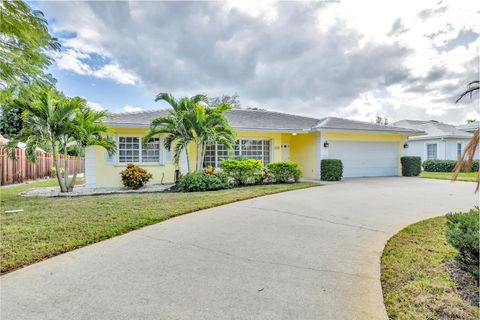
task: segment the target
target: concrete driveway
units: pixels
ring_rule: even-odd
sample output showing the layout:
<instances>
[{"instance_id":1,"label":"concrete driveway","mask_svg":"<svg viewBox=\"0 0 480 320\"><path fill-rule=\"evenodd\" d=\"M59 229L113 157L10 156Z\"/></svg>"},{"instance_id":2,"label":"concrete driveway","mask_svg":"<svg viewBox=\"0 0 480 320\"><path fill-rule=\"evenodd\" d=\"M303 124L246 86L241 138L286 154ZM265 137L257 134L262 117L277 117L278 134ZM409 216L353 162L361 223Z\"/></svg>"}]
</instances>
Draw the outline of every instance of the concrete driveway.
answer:
<instances>
[{"instance_id":1,"label":"concrete driveway","mask_svg":"<svg viewBox=\"0 0 480 320\"><path fill-rule=\"evenodd\" d=\"M473 183L407 178L352 179L341 183L252 199L179 217L44 261L1 277L1 319L288 319L386 319L382 298L379 259L385 242L400 229L413 222L478 205Z\"/></svg>"}]
</instances>

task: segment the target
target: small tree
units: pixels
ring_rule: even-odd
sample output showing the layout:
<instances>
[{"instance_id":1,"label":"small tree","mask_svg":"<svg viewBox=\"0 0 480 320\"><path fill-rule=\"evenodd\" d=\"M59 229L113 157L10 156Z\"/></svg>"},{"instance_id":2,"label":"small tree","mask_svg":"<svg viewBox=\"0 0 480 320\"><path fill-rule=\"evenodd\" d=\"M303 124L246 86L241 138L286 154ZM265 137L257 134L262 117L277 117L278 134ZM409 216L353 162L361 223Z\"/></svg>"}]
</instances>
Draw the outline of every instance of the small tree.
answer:
<instances>
[{"instance_id":1,"label":"small tree","mask_svg":"<svg viewBox=\"0 0 480 320\"><path fill-rule=\"evenodd\" d=\"M101 145L111 152L115 152L115 146L111 138L106 137L106 128L98 122L106 115L86 108L85 100L77 97L73 98L68 98L53 88L43 87L36 95L32 102L27 105L22 115L24 122L22 130L9 141L6 147L8 156L15 160L15 148L19 142L24 142L26 146L26 154L28 159L33 162L37 160L35 150L40 146L47 144L51 146L55 172L61 192L68 192L73 190L77 172L80 163L78 158L74 168L74 178L69 186L68 181L68 155L67 151L69 144L77 149L80 155L87 145ZM62 178L62 171L58 162L60 150L64 153L64 174Z\"/></svg>"}]
</instances>

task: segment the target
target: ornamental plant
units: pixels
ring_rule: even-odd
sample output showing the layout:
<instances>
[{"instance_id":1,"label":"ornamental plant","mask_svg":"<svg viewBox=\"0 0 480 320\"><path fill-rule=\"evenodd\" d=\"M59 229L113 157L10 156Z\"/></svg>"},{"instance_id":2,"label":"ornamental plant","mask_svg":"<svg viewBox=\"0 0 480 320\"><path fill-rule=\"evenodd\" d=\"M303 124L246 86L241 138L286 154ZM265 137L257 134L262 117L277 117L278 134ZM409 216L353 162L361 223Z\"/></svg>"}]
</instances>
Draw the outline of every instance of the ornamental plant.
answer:
<instances>
[{"instance_id":1,"label":"ornamental plant","mask_svg":"<svg viewBox=\"0 0 480 320\"><path fill-rule=\"evenodd\" d=\"M251 159L243 159L239 160L233 159L228 159L220 163L220 166L224 173L232 179L234 180L235 184L239 185L254 184L258 183L262 180L264 176L264 172L261 160Z\"/></svg>"},{"instance_id":2,"label":"ornamental plant","mask_svg":"<svg viewBox=\"0 0 480 320\"><path fill-rule=\"evenodd\" d=\"M322 159L321 162L321 180L326 181L339 181L342 179L343 173L343 165L341 160L335 159Z\"/></svg>"},{"instance_id":3,"label":"ornamental plant","mask_svg":"<svg viewBox=\"0 0 480 320\"><path fill-rule=\"evenodd\" d=\"M134 164L128 163L126 169L120 172L122 182L125 187L134 190L142 188L152 177L152 174L148 172L144 169Z\"/></svg>"},{"instance_id":4,"label":"ornamental plant","mask_svg":"<svg viewBox=\"0 0 480 320\"><path fill-rule=\"evenodd\" d=\"M272 162L267 165L269 172L273 177L276 182L283 183L290 182L292 181L297 182L302 174L301 170L296 162L288 161L284 161L280 162Z\"/></svg>"}]
</instances>

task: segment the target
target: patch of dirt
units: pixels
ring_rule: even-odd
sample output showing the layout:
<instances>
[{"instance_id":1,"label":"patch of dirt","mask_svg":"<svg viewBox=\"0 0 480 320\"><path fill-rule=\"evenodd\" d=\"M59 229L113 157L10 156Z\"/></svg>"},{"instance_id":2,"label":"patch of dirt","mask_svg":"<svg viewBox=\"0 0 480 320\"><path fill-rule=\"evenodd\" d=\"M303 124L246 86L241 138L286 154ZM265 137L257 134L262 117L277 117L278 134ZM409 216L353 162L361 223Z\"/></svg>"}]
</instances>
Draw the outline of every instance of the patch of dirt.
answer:
<instances>
[{"instance_id":1,"label":"patch of dirt","mask_svg":"<svg viewBox=\"0 0 480 320\"><path fill-rule=\"evenodd\" d=\"M449 260L445 262L446 269L451 278L457 285L457 289L458 293L464 300L468 302L473 306L480 308L480 294L479 283L474 276L467 272L459 268L454 262Z\"/></svg>"}]
</instances>

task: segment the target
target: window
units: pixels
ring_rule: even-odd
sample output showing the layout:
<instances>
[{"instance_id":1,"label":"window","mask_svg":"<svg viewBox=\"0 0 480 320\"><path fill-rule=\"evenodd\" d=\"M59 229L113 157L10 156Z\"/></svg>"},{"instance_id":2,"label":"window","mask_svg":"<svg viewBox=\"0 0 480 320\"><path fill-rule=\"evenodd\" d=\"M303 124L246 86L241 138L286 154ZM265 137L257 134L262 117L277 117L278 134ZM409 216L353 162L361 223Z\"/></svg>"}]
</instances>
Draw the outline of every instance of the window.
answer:
<instances>
[{"instance_id":1,"label":"window","mask_svg":"<svg viewBox=\"0 0 480 320\"><path fill-rule=\"evenodd\" d=\"M427 160L436 160L438 156L437 150L438 146L436 143L429 143L426 145L427 151Z\"/></svg>"},{"instance_id":2,"label":"window","mask_svg":"<svg viewBox=\"0 0 480 320\"><path fill-rule=\"evenodd\" d=\"M462 153L463 150L462 149L462 144L463 143L459 142L458 141L456 151L457 155L457 159L458 161L461 157Z\"/></svg>"},{"instance_id":3,"label":"window","mask_svg":"<svg viewBox=\"0 0 480 320\"><path fill-rule=\"evenodd\" d=\"M251 159L261 160L264 165L268 164L270 161L271 140L253 139L240 139L236 141L233 150L229 150L222 144L216 144L207 146L205 151L204 162L204 167L212 166L213 167L218 167L220 162L225 159L242 156Z\"/></svg>"},{"instance_id":4,"label":"window","mask_svg":"<svg viewBox=\"0 0 480 320\"><path fill-rule=\"evenodd\" d=\"M137 137L119 137L118 151L119 157L118 159L120 163L141 162L160 162L160 138L152 138L146 146L141 146L141 138Z\"/></svg>"}]
</instances>

